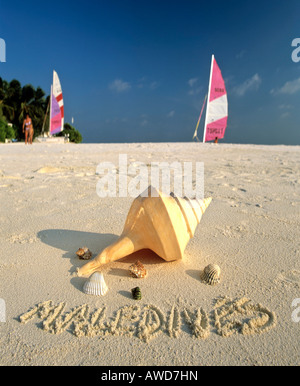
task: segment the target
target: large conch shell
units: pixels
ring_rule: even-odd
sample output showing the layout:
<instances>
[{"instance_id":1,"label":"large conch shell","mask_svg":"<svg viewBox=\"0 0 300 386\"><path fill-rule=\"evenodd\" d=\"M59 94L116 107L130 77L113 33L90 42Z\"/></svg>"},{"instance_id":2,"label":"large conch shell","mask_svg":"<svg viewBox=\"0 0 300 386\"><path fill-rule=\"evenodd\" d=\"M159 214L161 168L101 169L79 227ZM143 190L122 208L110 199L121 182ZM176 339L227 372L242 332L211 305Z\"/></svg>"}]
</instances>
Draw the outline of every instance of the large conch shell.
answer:
<instances>
[{"instance_id":1,"label":"large conch shell","mask_svg":"<svg viewBox=\"0 0 300 386\"><path fill-rule=\"evenodd\" d=\"M150 249L166 261L172 261L182 259L188 241L192 238L204 212L210 203L212 198L201 200L177 197L173 193L169 196L164 195L150 185L149 188L134 200L128 213L124 228L122 233L116 242L106 248L95 258L77 270L78 277L88 275L99 269L101 265L114 261L131 254L136 251L143 249Z\"/></svg>"}]
</instances>

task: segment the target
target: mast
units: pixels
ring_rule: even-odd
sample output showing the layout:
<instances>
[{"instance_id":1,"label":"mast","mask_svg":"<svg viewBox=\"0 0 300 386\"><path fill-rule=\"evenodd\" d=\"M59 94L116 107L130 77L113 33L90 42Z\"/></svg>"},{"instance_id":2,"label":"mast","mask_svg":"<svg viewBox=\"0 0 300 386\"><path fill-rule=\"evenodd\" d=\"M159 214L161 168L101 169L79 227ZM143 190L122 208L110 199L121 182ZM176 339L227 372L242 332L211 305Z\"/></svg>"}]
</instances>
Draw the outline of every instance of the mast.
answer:
<instances>
[{"instance_id":1,"label":"mast","mask_svg":"<svg viewBox=\"0 0 300 386\"><path fill-rule=\"evenodd\" d=\"M193 140L196 138L199 142L200 142L200 141L197 135L198 128L200 123L201 119L205 104L207 98L207 94L204 99L204 103L203 103L201 111L199 117L196 128L194 133Z\"/></svg>"},{"instance_id":2,"label":"mast","mask_svg":"<svg viewBox=\"0 0 300 386\"><path fill-rule=\"evenodd\" d=\"M213 67L214 59L214 55L212 55L211 66L210 75L208 91L208 99L206 109L206 114L204 127L203 142L204 143L205 143L206 129L207 126L208 110L210 99L211 85L212 77Z\"/></svg>"},{"instance_id":3,"label":"mast","mask_svg":"<svg viewBox=\"0 0 300 386\"><path fill-rule=\"evenodd\" d=\"M46 112L43 123L42 130L42 134L44 137L44 130L47 116L49 108L50 103L50 99L47 106Z\"/></svg>"}]
</instances>

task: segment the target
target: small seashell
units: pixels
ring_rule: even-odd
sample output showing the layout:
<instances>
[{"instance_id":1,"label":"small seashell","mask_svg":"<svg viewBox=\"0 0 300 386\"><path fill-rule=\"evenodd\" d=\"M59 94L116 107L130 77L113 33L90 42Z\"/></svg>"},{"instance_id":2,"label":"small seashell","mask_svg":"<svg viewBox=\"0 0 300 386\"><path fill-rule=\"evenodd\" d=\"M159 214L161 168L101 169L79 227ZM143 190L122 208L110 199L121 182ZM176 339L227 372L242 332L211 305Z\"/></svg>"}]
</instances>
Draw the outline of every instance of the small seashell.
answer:
<instances>
[{"instance_id":1,"label":"small seashell","mask_svg":"<svg viewBox=\"0 0 300 386\"><path fill-rule=\"evenodd\" d=\"M104 280L103 274L99 272L94 272L90 277L85 283L83 287L83 292L90 295L100 296L104 296L107 292L108 288Z\"/></svg>"},{"instance_id":2,"label":"small seashell","mask_svg":"<svg viewBox=\"0 0 300 386\"><path fill-rule=\"evenodd\" d=\"M86 247L82 247L84 248L79 248L77 252L76 253L79 258L79 259L84 260L89 260L92 256L92 252Z\"/></svg>"},{"instance_id":3,"label":"small seashell","mask_svg":"<svg viewBox=\"0 0 300 386\"><path fill-rule=\"evenodd\" d=\"M142 297L140 288L138 287L136 287L131 290L133 298L133 299L137 300L141 300Z\"/></svg>"},{"instance_id":4,"label":"small seashell","mask_svg":"<svg viewBox=\"0 0 300 386\"><path fill-rule=\"evenodd\" d=\"M140 261L137 261L137 262L130 266L129 268L130 274L132 277L139 278L143 278L147 275L147 271L146 270Z\"/></svg>"},{"instance_id":5,"label":"small seashell","mask_svg":"<svg viewBox=\"0 0 300 386\"><path fill-rule=\"evenodd\" d=\"M215 264L211 264L204 268L204 269L201 273L200 278L205 282L210 285L214 285L219 283L220 282L220 278L221 270L219 266Z\"/></svg>"}]
</instances>

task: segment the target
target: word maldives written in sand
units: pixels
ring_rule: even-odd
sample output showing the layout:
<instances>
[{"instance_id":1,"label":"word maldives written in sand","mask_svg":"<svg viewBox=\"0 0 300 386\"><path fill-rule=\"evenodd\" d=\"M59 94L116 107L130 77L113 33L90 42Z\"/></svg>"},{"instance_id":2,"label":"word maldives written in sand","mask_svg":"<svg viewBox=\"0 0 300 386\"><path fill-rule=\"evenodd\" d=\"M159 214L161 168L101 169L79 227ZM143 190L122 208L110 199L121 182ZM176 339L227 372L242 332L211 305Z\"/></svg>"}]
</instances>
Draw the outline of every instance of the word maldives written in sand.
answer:
<instances>
[{"instance_id":1,"label":"word maldives written in sand","mask_svg":"<svg viewBox=\"0 0 300 386\"><path fill-rule=\"evenodd\" d=\"M210 318L207 312L200 307L188 306L181 306L175 303L166 315L161 309L154 305L133 306L124 306L118 309L111 318L107 321L105 306L92 311L88 305L77 306L68 312L64 312L66 304L62 302L55 304L51 300L40 303L20 316L20 322L26 324L36 316L43 320L42 325L43 330L53 334L59 334L67 330L72 332L77 337L89 337L110 335L121 336L135 336L143 341L148 342L162 333L166 333L170 338L178 338L182 331L183 323L188 326L191 334L198 339L205 339L209 337L211 325L221 337L228 337L237 333L248 335L259 334L267 331L276 326L276 315L260 304L252 304L250 300L245 297L233 300L227 297L223 297L215 301L214 309Z\"/></svg>"}]
</instances>

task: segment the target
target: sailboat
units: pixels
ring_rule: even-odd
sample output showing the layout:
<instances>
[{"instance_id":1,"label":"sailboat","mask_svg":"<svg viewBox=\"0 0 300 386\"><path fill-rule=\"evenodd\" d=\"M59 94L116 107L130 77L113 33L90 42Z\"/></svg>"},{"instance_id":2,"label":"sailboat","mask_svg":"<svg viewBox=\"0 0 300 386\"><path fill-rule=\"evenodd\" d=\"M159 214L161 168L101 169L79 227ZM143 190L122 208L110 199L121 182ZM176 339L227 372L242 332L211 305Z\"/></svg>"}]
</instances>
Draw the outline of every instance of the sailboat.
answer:
<instances>
[{"instance_id":1,"label":"sailboat","mask_svg":"<svg viewBox=\"0 0 300 386\"><path fill-rule=\"evenodd\" d=\"M56 134L64 130L64 103L63 99L62 90L59 78L56 72L57 71L53 71L53 82L51 86L50 103L50 120L49 131L50 135Z\"/></svg>"},{"instance_id":2,"label":"sailboat","mask_svg":"<svg viewBox=\"0 0 300 386\"><path fill-rule=\"evenodd\" d=\"M42 135L36 138L38 142L42 141L43 142L47 141L48 142L64 142L64 137L53 137L54 134L58 134L59 132L63 131L64 127L64 103L60 81L57 72L53 70L53 81L51 85L50 98L43 124ZM49 131L48 135L45 135L44 131L47 115L50 107L49 126Z\"/></svg>"},{"instance_id":3,"label":"sailboat","mask_svg":"<svg viewBox=\"0 0 300 386\"><path fill-rule=\"evenodd\" d=\"M218 140L224 138L225 132L227 126L228 112L228 102L225 84L221 71L215 59L214 55L212 55L210 77L209 82L208 93L205 97L204 101L194 134L193 139L200 141L197 134L206 101L207 101L203 138L203 143L210 141L218 142Z\"/></svg>"}]
</instances>

